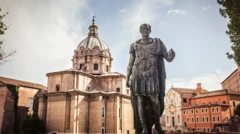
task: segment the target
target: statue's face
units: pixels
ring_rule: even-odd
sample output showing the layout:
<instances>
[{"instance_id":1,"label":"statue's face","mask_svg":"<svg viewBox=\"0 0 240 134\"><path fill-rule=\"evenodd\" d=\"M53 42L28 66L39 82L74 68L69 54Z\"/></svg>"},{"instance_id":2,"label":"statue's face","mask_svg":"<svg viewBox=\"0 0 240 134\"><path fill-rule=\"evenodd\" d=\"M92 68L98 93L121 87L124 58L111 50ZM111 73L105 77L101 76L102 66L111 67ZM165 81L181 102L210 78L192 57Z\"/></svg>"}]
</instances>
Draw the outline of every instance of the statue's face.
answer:
<instances>
[{"instance_id":1,"label":"statue's face","mask_svg":"<svg viewBox=\"0 0 240 134\"><path fill-rule=\"evenodd\" d=\"M140 30L140 32L142 35L143 36L148 37L151 32L150 26L149 28L147 25L143 25Z\"/></svg>"}]
</instances>

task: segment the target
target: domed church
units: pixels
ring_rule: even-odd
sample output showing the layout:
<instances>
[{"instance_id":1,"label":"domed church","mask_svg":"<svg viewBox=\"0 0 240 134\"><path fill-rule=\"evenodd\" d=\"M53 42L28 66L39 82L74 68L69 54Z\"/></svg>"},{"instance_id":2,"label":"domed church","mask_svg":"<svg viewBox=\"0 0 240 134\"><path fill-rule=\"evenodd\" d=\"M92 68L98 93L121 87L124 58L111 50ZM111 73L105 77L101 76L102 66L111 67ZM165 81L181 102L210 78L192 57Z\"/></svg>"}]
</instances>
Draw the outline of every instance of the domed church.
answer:
<instances>
[{"instance_id":1,"label":"domed church","mask_svg":"<svg viewBox=\"0 0 240 134\"><path fill-rule=\"evenodd\" d=\"M59 133L71 133L75 134L82 133L122 133L127 134L134 133L133 124L133 113L130 100L130 91L125 87L126 81L124 75L117 72L111 72L113 58L111 57L111 53L106 43L99 38L98 33L98 28L95 24L95 21L93 17L92 23L89 27L89 32L87 37L79 43L72 57L72 68L66 70L55 72L51 72L47 74L48 79L47 88L47 92L45 93L38 94L39 100L39 106L38 115L44 122L48 133L52 134Z\"/></svg>"}]
</instances>

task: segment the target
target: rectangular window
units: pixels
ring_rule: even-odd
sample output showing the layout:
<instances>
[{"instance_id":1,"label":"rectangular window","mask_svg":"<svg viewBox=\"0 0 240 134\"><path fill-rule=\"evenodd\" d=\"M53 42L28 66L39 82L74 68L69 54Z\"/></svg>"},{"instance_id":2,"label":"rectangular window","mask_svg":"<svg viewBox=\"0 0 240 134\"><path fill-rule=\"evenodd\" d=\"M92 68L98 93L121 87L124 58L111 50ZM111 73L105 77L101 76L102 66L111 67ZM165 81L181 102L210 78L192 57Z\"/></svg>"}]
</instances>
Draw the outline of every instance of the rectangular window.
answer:
<instances>
[{"instance_id":1,"label":"rectangular window","mask_svg":"<svg viewBox=\"0 0 240 134\"><path fill-rule=\"evenodd\" d=\"M183 110L183 114L185 114L185 110Z\"/></svg>"},{"instance_id":2,"label":"rectangular window","mask_svg":"<svg viewBox=\"0 0 240 134\"><path fill-rule=\"evenodd\" d=\"M187 118L187 122L189 122L189 118Z\"/></svg>"},{"instance_id":3,"label":"rectangular window","mask_svg":"<svg viewBox=\"0 0 240 134\"><path fill-rule=\"evenodd\" d=\"M194 118L192 116L192 122L194 122Z\"/></svg>"},{"instance_id":4,"label":"rectangular window","mask_svg":"<svg viewBox=\"0 0 240 134\"><path fill-rule=\"evenodd\" d=\"M57 92L60 91L60 85L58 83L56 86L56 90Z\"/></svg>"},{"instance_id":5,"label":"rectangular window","mask_svg":"<svg viewBox=\"0 0 240 134\"><path fill-rule=\"evenodd\" d=\"M216 111L217 113L219 110L217 106Z\"/></svg>"},{"instance_id":6,"label":"rectangular window","mask_svg":"<svg viewBox=\"0 0 240 134\"><path fill-rule=\"evenodd\" d=\"M102 110L102 118L105 118L105 107L103 105Z\"/></svg>"},{"instance_id":7,"label":"rectangular window","mask_svg":"<svg viewBox=\"0 0 240 134\"><path fill-rule=\"evenodd\" d=\"M207 128L207 132L210 132L210 128Z\"/></svg>"},{"instance_id":8,"label":"rectangular window","mask_svg":"<svg viewBox=\"0 0 240 134\"><path fill-rule=\"evenodd\" d=\"M191 110L192 115L194 112L194 110Z\"/></svg>"},{"instance_id":9,"label":"rectangular window","mask_svg":"<svg viewBox=\"0 0 240 134\"><path fill-rule=\"evenodd\" d=\"M212 118L214 119L211 121L215 122L215 117L213 116Z\"/></svg>"},{"instance_id":10,"label":"rectangular window","mask_svg":"<svg viewBox=\"0 0 240 134\"><path fill-rule=\"evenodd\" d=\"M169 116L167 116L167 124L169 124Z\"/></svg>"},{"instance_id":11,"label":"rectangular window","mask_svg":"<svg viewBox=\"0 0 240 134\"><path fill-rule=\"evenodd\" d=\"M214 108L212 108L212 113L214 113Z\"/></svg>"},{"instance_id":12,"label":"rectangular window","mask_svg":"<svg viewBox=\"0 0 240 134\"><path fill-rule=\"evenodd\" d=\"M195 130L195 128L192 128L193 133Z\"/></svg>"},{"instance_id":13,"label":"rectangular window","mask_svg":"<svg viewBox=\"0 0 240 134\"><path fill-rule=\"evenodd\" d=\"M197 116L196 118L196 122L199 122L199 118Z\"/></svg>"},{"instance_id":14,"label":"rectangular window","mask_svg":"<svg viewBox=\"0 0 240 134\"><path fill-rule=\"evenodd\" d=\"M203 128L203 132L206 132L205 128Z\"/></svg>"},{"instance_id":15,"label":"rectangular window","mask_svg":"<svg viewBox=\"0 0 240 134\"><path fill-rule=\"evenodd\" d=\"M98 64L94 63L94 70L98 70Z\"/></svg>"},{"instance_id":16,"label":"rectangular window","mask_svg":"<svg viewBox=\"0 0 240 134\"><path fill-rule=\"evenodd\" d=\"M207 108L205 109L206 113L208 113L208 109Z\"/></svg>"},{"instance_id":17,"label":"rectangular window","mask_svg":"<svg viewBox=\"0 0 240 134\"><path fill-rule=\"evenodd\" d=\"M220 122L220 116L218 116L217 119L218 122Z\"/></svg>"},{"instance_id":18,"label":"rectangular window","mask_svg":"<svg viewBox=\"0 0 240 134\"><path fill-rule=\"evenodd\" d=\"M127 134L130 134L130 132L131 131L127 130Z\"/></svg>"},{"instance_id":19,"label":"rectangular window","mask_svg":"<svg viewBox=\"0 0 240 134\"><path fill-rule=\"evenodd\" d=\"M116 91L119 92L120 92L120 88L117 88Z\"/></svg>"},{"instance_id":20,"label":"rectangular window","mask_svg":"<svg viewBox=\"0 0 240 134\"><path fill-rule=\"evenodd\" d=\"M234 101L232 101L232 105L235 109L236 105L236 102Z\"/></svg>"},{"instance_id":21,"label":"rectangular window","mask_svg":"<svg viewBox=\"0 0 240 134\"><path fill-rule=\"evenodd\" d=\"M87 63L88 59L87 61L87 56L85 56L85 63Z\"/></svg>"},{"instance_id":22,"label":"rectangular window","mask_svg":"<svg viewBox=\"0 0 240 134\"><path fill-rule=\"evenodd\" d=\"M204 109L202 109L202 113L204 113Z\"/></svg>"},{"instance_id":23,"label":"rectangular window","mask_svg":"<svg viewBox=\"0 0 240 134\"><path fill-rule=\"evenodd\" d=\"M175 120L173 116L172 119L172 126L175 126Z\"/></svg>"},{"instance_id":24,"label":"rectangular window","mask_svg":"<svg viewBox=\"0 0 240 134\"><path fill-rule=\"evenodd\" d=\"M180 123L180 116L178 114L178 123Z\"/></svg>"},{"instance_id":25,"label":"rectangular window","mask_svg":"<svg viewBox=\"0 0 240 134\"><path fill-rule=\"evenodd\" d=\"M105 134L105 130L106 129L102 128L102 133L100 134Z\"/></svg>"},{"instance_id":26,"label":"rectangular window","mask_svg":"<svg viewBox=\"0 0 240 134\"><path fill-rule=\"evenodd\" d=\"M121 118L121 108L119 108L119 118Z\"/></svg>"},{"instance_id":27,"label":"rectangular window","mask_svg":"<svg viewBox=\"0 0 240 134\"><path fill-rule=\"evenodd\" d=\"M204 122L204 117L202 117L202 122Z\"/></svg>"},{"instance_id":28,"label":"rectangular window","mask_svg":"<svg viewBox=\"0 0 240 134\"><path fill-rule=\"evenodd\" d=\"M208 117L206 117L206 122L208 122Z\"/></svg>"},{"instance_id":29,"label":"rectangular window","mask_svg":"<svg viewBox=\"0 0 240 134\"><path fill-rule=\"evenodd\" d=\"M188 114L188 110L186 110L186 114Z\"/></svg>"},{"instance_id":30,"label":"rectangular window","mask_svg":"<svg viewBox=\"0 0 240 134\"><path fill-rule=\"evenodd\" d=\"M108 72L109 71L108 66L107 64L106 66L106 72Z\"/></svg>"},{"instance_id":31,"label":"rectangular window","mask_svg":"<svg viewBox=\"0 0 240 134\"><path fill-rule=\"evenodd\" d=\"M81 70L83 66L83 64L80 64L79 66L79 70Z\"/></svg>"},{"instance_id":32,"label":"rectangular window","mask_svg":"<svg viewBox=\"0 0 240 134\"><path fill-rule=\"evenodd\" d=\"M227 115L226 117L226 121L228 121L229 120Z\"/></svg>"},{"instance_id":33,"label":"rectangular window","mask_svg":"<svg viewBox=\"0 0 240 134\"><path fill-rule=\"evenodd\" d=\"M195 113L198 114L198 109L197 110L196 108Z\"/></svg>"},{"instance_id":34,"label":"rectangular window","mask_svg":"<svg viewBox=\"0 0 240 134\"><path fill-rule=\"evenodd\" d=\"M186 103L187 101L187 99L185 98L183 98L183 102Z\"/></svg>"}]
</instances>

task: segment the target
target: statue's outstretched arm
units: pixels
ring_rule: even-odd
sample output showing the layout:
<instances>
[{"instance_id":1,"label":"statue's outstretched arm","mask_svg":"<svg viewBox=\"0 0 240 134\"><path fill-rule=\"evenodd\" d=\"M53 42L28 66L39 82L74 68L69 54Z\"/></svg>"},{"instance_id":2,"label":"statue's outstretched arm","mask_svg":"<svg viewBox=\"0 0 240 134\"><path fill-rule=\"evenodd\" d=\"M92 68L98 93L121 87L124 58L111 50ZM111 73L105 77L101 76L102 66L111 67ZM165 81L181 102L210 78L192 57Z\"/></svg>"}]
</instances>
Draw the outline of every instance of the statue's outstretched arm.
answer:
<instances>
[{"instance_id":1,"label":"statue's outstretched arm","mask_svg":"<svg viewBox=\"0 0 240 134\"><path fill-rule=\"evenodd\" d=\"M163 47L163 57L164 57L166 61L171 62L172 62L175 57L175 53L173 49L170 49L167 53L167 50L164 44L162 45Z\"/></svg>"}]
</instances>

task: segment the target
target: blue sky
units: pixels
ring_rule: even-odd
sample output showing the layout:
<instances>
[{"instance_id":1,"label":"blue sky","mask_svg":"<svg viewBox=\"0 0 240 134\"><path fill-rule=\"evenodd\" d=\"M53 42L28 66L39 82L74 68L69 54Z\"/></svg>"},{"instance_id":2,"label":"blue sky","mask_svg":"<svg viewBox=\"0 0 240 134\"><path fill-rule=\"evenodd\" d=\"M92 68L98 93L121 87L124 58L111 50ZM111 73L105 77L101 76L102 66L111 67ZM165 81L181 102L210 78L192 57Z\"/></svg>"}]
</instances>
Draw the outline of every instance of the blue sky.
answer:
<instances>
[{"instance_id":1,"label":"blue sky","mask_svg":"<svg viewBox=\"0 0 240 134\"><path fill-rule=\"evenodd\" d=\"M234 61L227 59L225 52L231 52L229 39L226 33L228 20L222 17L219 13L219 6L215 0L142 0L124 0L120 1L114 0L91 0L87 1L83 0L71 0L67 1L61 0L51 0L53 1L37 0L33 1L29 0L0 0L2 10L10 13L5 19L6 24L11 25L6 34L0 38L4 40L4 46L6 51L17 50L15 56L10 58L10 61L0 67L0 75L8 77L42 84L46 86L47 82L46 73L68 69L72 67L71 58L80 41L87 37L88 27L91 23L92 15L96 16L95 23L99 28L99 37L107 43L111 52L113 59L112 71L120 72L125 75L129 56L129 49L131 44L141 37L139 30L139 26L143 23L149 23L152 27L152 32L150 36L160 38L165 44L168 49L172 48L176 53L175 60L171 63L166 63L167 77L167 90L172 85L175 87L195 88L197 82L201 82L204 88L211 90L221 89L221 82L233 71L237 68Z\"/></svg>"}]
</instances>

